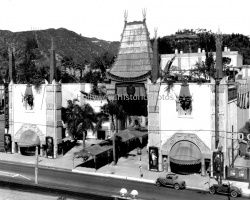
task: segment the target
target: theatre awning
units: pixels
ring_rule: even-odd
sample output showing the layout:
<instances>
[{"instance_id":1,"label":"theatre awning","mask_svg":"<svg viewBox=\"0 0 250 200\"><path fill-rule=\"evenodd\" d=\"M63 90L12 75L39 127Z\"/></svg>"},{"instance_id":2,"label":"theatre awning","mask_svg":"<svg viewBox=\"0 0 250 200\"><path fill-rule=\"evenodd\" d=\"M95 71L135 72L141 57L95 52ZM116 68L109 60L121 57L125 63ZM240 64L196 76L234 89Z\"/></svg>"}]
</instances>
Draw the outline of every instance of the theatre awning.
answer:
<instances>
[{"instance_id":1,"label":"theatre awning","mask_svg":"<svg viewBox=\"0 0 250 200\"><path fill-rule=\"evenodd\" d=\"M117 136L121 138L122 142L125 142L135 139L135 136L131 134L128 130L126 130L118 132Z\"/></svg>"},{"instance_id":2,"label":"theatre awning","mask_svg":"<svg viewBox=\"0 0 250 200\"><path fill-rule=\"evenodd\" d=\"M173 146L170 152L170 158L171 162L182 165L190 165L197 164L201 162L201 153L198 147L194 144L188 141L180 141Z\"/></svg>"},{"instance_id":3,"label":"theatre awning","mask_svg":"<svg viewBox=\"0 0 250 200\"><path fill-rule=\"evenodd\" d=\"M28 147L40 145L40 140L36 133L34 131L30 130L27 130L22 133L18 143L19 148L20 147Z\"/></svg>"}]
</instances>

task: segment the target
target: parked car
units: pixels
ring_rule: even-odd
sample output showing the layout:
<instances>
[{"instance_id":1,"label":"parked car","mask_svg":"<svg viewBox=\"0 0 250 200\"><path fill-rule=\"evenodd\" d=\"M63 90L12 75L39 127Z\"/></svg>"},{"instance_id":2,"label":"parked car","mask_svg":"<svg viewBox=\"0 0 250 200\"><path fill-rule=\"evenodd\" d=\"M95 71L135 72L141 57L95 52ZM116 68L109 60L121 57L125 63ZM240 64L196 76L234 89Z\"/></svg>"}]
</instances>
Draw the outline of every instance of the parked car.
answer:
<instances>
[{"instance_id":1,"label":"parked car","mask_svg":"<svg viewBox=\"0 0 250 200\"><path fill-rule=\"evenodd\" d=\"M160 186L169 186L173 187L177 190L179 190L181 188L185 188L186 184L185 185L185 181L179 179L177 174L171 173L170 173L165 176L167 177L160 177L157 179L155 184L159 187Z\"/></svg>"},{"instance_id":2,"label":"parked car","mask_svg":"<svg viewBox=\"0 0 250 200\"><path fill-rule=\"evenodd\" d=\"M236 198L238 196L242 195L242 190L239 188L235 186L233 186L228 183L225 183L221 184L214 184L209 188L209 192L212 194L219 193L224 194L228 194L226 195L230 194L232 196L230 197Z\"/></svg>"}]
</instances>

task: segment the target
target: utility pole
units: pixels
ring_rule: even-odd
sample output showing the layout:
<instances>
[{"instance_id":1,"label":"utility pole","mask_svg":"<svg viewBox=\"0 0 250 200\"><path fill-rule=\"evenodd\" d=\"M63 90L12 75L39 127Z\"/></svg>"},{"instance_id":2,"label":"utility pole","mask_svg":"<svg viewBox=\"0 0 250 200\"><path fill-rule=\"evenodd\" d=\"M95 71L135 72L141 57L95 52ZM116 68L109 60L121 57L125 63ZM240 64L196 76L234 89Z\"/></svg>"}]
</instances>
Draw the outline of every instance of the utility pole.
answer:
<instances>
[{"instance_id":1,"label":"utility pole","mask_svg":"<svg viewBox=\"0 0 250 200\"><path fill-rule=\"evenodd\" d=\"M215 149L219 149L218 150L220 154L220 161L223 153L221 148L220 150L218 147L220 139L220 135L219 132L220 130L219 121L220 123L219 114L220 107L219 102L220 98L219 97L220 89L219 91L220 86L220 82L222 79L224 75L223 74L222 54L222 35L220 31L219 29L218 32L216 35L216 66L215 85ZM219 184L223 183L222 182L222 173L223 169L220 168L219 177Z\"/></svg>"},{"instance_id":2,"label":"utility pole","mask_svg":"<svg viewBox=\"0 0 250 200\"><path fill-rule=\"evenodd\" d=\"M232 166L231 166L233 169L234 165L234 146L233 141L234 143L233 138L234 138L233 125L232 128Z\"/></svg>"},{"instance_id":3,"label":"utility pole","mask_svg":"<svg viewBox=\"0 0 250 200\"><path fill-rule=\"evenodd\" d=\"M35 184L38 184L38 146L36 146L36 158L35 171Z\"/></svg>"}]
</instances>

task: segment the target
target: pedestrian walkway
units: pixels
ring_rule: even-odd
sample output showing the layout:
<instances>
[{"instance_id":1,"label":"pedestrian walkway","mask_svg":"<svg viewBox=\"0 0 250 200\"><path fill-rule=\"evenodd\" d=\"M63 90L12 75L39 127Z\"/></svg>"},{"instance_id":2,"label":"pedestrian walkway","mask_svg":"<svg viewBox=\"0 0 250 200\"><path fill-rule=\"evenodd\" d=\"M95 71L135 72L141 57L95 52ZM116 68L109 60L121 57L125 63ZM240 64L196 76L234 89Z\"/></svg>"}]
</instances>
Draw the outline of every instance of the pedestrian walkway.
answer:
<instances>
[{"instance_id":1,"label":"pedestrian walkway","mask_svg":"<svg viewBox=\"0 0 250 200\"><path fill-rule=\"evenodd\" d=\"M43 157L39 157L39 166L65 170L72 171L76 173L81 173L119 178L126 179L143 182L146 182L154 184L156 179L160 176L165 176L167 172L148 171L148 156L146 148L142 149L142 155L137 155L137 151L135 149L129 153L127 158L123 157L119 158L117 165L108 164L98 169L82 167L79 165L83 163L83 159L76 159L75 158L73 162L74 153L79 151L83 148L82 141L78 141L76 146L69 151L66 155L60 156L56 159L50 159ZM185 180L188 189L195 189L199 190L208 191L209 186L217 182L213 179L208 176L202 176L198 174L191 175L178 175L180 179ZM12 162L17 162L21 163L34 165L36 161L36 156L25 156L18 154L12 154L0 153L0 160ZM243 189L244 196L250 197L250 191L248 188L248 184L244 183L229 181L233 184ZM87 148L93 144L102 142L94 139L88 139L85 144Z\"/></svg>"}]
</instances>

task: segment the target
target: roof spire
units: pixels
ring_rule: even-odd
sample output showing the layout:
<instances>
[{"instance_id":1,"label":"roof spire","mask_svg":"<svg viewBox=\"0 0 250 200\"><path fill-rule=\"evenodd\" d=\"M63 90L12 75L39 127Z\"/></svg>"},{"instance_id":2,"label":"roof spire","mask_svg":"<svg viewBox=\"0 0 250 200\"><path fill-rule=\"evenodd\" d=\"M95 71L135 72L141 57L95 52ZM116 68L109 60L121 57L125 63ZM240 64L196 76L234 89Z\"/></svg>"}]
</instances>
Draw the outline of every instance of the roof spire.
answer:
<instances>
[{"instance_id":1,"label":"roof spire","mask_svg":"<svg viewBox=\"0 0 250 200\"><path fill-rule=\"evenodd\" d=\"M145 7L142 11L143 19L144 22L146 19L146 10Z\"/></svg>"},{"instance_id":2,"label":"roof spire","mask_svg":"<svg viewBox=\"0 0 250 200\"><path fill-rule=\"evenodd\" d=\"M157 32L158 28L155 27L154 30L155 36L155 40L157 37Z\"/></svg>"},{"instance_id":3,"label":"roof spire","mask_svg":"<svg viewBox=\"0 0 250 200\"><path fill-rule=\"evenodd\" d=\"M128 12L126 9L124 12L124 21L127 22Z\"/></svg>"},{"instance_id":4,"label":"roof spire","mask_svg":"<svg viewBox=\"0 0 250 200\"><path fill-rule=\"evenodd\" d=\"M54 41L52 35L51 37L51 50L55 50L54 47Z\"/></svg>"}]
</instances>

